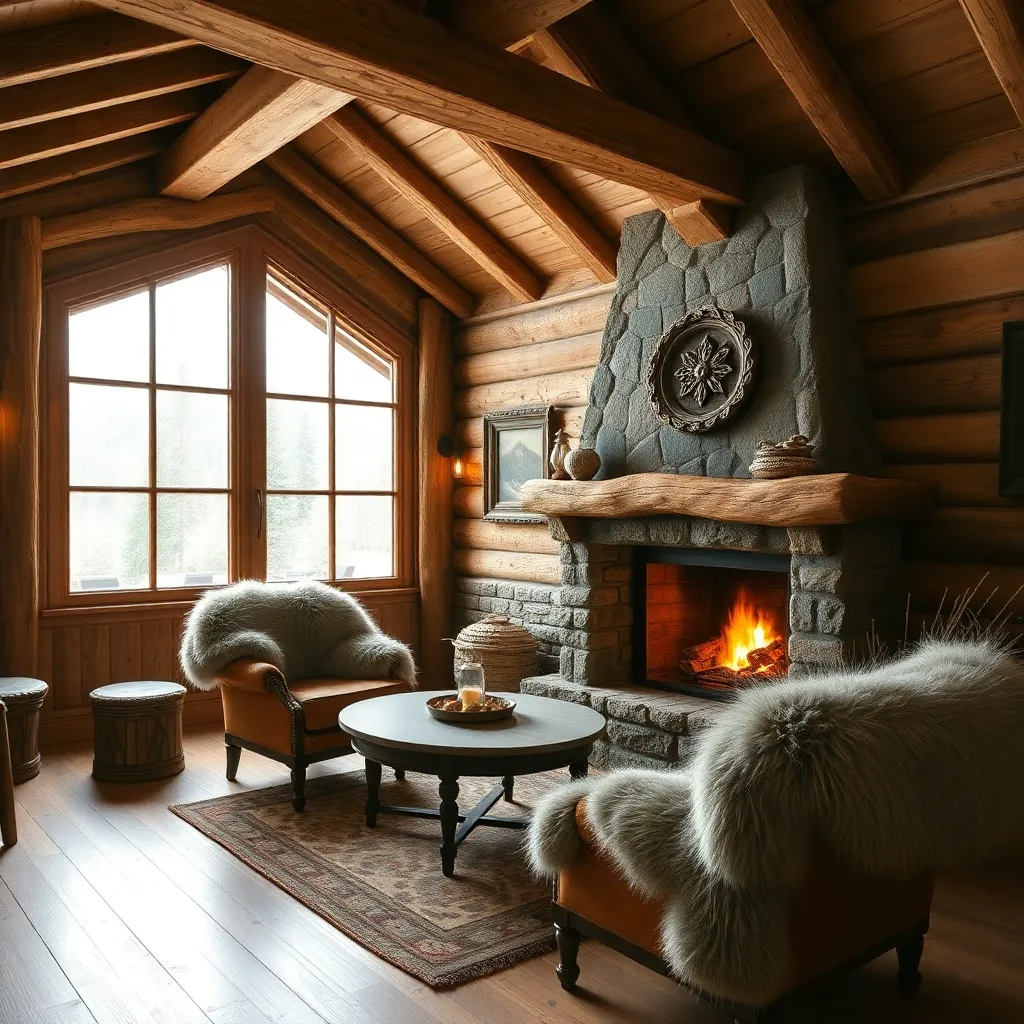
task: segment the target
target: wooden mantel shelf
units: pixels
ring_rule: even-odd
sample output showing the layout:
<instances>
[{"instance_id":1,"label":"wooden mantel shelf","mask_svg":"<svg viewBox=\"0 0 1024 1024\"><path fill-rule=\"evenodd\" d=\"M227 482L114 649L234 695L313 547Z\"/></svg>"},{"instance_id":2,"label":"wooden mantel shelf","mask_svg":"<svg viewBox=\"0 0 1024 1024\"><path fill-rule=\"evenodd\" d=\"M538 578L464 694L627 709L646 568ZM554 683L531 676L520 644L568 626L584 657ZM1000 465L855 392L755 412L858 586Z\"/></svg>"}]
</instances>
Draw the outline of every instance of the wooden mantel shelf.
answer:
<instances>
[{"instance_id":1,"label":"wooden mantel shelf","mask_svg":"<svg viewBox=\"0 0 1024 1024\"><path fill-rule=\"evenodd\" d=\"M649 473L598 481L533 480L524 484L521 491L524 509L552 517L618 518L658 515L681 515L775 527L795 527L841 525L869 519L900 520L923 518L933 505L934 493L930 484L911 480L875 478L843 473L821 474L773 480L761 480Z\"/></svg>"}]
</instances>

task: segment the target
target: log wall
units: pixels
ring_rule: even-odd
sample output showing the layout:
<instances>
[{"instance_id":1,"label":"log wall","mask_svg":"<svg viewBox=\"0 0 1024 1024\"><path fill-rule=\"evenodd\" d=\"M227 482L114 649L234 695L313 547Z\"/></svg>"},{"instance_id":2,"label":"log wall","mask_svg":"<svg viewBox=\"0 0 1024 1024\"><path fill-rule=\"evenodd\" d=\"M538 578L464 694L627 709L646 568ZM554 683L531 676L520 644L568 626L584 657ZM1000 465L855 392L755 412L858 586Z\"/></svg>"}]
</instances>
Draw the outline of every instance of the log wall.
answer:
<instances>
[{"instance_id":1,"label":"log wall","mask_svg":"<svg viewBox=\"0 0 1024 1024\"><path fill-rule=\"evenodd\" d=\"M909 530L906 543L912 604L919 612L932 616L947 589L954 595L974 586L988 573L978 599L1000 588L990 609L1011 598L1018 613L1024 612L1024 598L1012 594L1024 584L1024 512L1019 501L1000 498L997 488L1000 412L1002 323L1024 318L1024 220L1024 176L850 217L847 238L852 264L850 275L886 471L891 475L928 480L938 487L938 509L926 523Z\"/></svg>"}]
</instances>

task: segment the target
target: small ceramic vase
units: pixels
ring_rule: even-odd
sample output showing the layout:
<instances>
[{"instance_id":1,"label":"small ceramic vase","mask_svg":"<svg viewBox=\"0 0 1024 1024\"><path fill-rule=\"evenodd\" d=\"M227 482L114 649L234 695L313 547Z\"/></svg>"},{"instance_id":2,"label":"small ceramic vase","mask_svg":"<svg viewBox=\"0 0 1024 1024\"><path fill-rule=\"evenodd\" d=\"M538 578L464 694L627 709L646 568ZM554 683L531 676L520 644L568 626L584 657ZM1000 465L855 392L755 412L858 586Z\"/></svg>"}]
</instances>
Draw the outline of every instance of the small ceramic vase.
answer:
<instances>
[{"instance_id":1,"label":"small ceramic vase","mask_svg":"<svg viewBox=\"0 0 1024 1024\"><path fill-rule=\"evenodd\" d=\"M567 454L564 460L564 467L573 480L582 481L592 480L600 468L601 464L600 456L594 449L578 447Z\"/></svg>"},{"instance_id":2,"label":"small ceramic vase","mask_svg":"<svg viewBox=\"0 0 1024 1024\"><path fill-rule=\"evenodd\" d=\"M555 480L566 480L570 478L564 466L564 460L571 450L568 438L564 430L558 429L555 434L553 446L549 461L552 472L551 478Z\"/></svg>"}]
</instances>

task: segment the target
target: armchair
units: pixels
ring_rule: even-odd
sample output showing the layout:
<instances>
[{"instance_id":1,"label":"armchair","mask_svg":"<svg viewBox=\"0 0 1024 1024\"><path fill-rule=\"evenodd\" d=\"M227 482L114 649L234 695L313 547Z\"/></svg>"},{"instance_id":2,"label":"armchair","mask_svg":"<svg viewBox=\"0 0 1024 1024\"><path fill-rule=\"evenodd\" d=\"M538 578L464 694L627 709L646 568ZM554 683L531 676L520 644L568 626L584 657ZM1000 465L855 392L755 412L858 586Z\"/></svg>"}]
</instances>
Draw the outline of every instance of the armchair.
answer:
<instances>
[{"instance_id":1,"label":"armchair","mask_svg":"<svg viewBox=\"0 0 1024 1024\"><path fill-rule=\"evenodd\" d=\"M919 971L934 885L934 874L926 871L909 880L875 879L854 873L822 850L813 858L802 881L786 900L784 938L789 969L778 990L761 994L756 1004L721 997L721 993L704 990L738 1024L755 1024L763 1018L765 1004L775 1003L823 974L859 966L895 948L898 958L898 983L905 992L914 993L922 983ZM556 972L563 990L574 991L580 974L577 957L582 936L593 938L661 974L674 974L665 957L661 928L668 896L641 893L626 880L622 865L596 842L585 797L576 804L574 818L582 843L576 856L560 869L554 887L554 924L559 956Z\"/></svg>"},{"instance_id":2,"label":"armchair","mask_svg":"<svg viewBox=\"0 0 1024 1024\"><path fill-rule=\"evenodd\" d=\"M294 810L304 810L306 771L311 764L351 753L349 738L337 724L341 709L359 700L410 690L412 685L401 679L365 680L318 678L288 681L274 665L252 659L238 659L216 676L224 710L227 779L236 779L242 748L285 764L291 771Z\"/></svg>"}]
</instances>

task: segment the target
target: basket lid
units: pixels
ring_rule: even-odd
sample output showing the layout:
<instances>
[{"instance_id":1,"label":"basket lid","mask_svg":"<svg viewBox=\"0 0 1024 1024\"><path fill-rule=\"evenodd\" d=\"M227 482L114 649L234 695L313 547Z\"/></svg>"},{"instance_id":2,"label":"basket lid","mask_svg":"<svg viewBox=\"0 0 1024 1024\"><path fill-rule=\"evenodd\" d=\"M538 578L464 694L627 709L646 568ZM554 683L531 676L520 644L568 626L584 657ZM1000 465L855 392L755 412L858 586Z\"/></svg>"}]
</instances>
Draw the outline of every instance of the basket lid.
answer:
<instances>
[{"instance_id":1,"label":"basket lid","mask_svg":"<svg viewBox=\"0 0 1024 1024\"><path fill-rule=\"evenodd\" d=\"M457 636L456 645L477 649L492 649L505 651L520 650L536 651L538 646L537 640L528 630L510 621L505 615L490 615L485 618L462 629Z\"/></svg>"}]
</instances>

